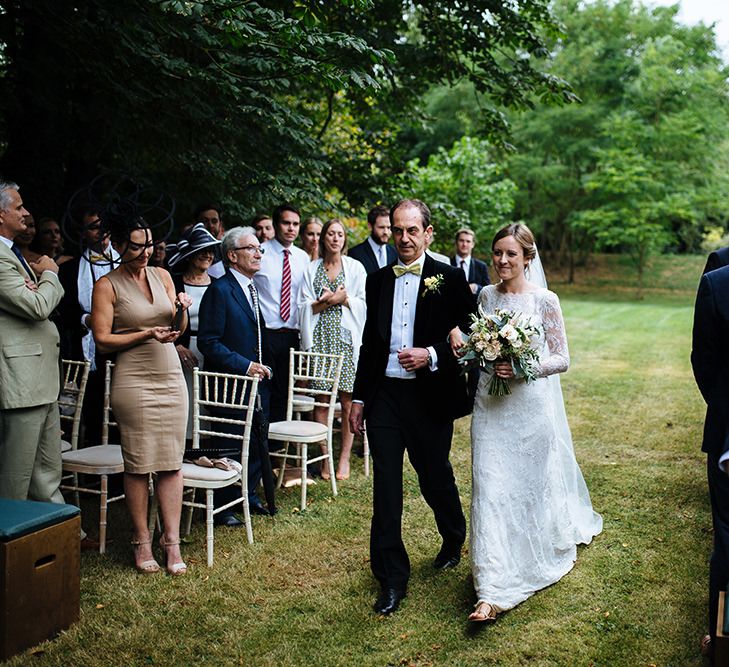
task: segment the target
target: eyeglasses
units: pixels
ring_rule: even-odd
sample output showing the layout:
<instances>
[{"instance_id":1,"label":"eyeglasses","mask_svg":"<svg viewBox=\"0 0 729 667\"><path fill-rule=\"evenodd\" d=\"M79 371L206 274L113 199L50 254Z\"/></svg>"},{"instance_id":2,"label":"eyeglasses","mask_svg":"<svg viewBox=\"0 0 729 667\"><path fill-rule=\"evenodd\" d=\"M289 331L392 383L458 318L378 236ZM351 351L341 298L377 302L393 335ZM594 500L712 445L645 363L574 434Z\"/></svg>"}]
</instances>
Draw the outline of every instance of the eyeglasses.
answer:
<instances>
[{"instance_id":1,"label":"eyeglasses","mask_svg":"<svg viewBox=\"0 0 729 667\"><path fill-rule=\"evenodd\" d=\"M247 245L249 246L234 247L233 250L243 250L251 254L255 254L257 252L263 255L266 249L259 245L257 246L251 245Z\"/></svg>"}]
</instances>

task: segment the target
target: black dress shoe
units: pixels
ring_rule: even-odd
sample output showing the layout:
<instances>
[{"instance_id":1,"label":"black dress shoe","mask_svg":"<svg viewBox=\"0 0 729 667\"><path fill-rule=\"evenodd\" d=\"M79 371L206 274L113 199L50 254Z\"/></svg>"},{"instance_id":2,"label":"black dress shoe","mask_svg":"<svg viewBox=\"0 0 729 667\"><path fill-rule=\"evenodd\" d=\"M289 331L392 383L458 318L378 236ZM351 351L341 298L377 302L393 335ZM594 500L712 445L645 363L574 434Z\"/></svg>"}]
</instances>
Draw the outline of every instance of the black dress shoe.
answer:
<instances>
[{"instance_id":1,"label":"black dress shoe","mask_svg":"<svg viewBox=\"0 0 729 667\"><path fill-rule=\"evenodd\" d=\"M406 596L406 591L402 589L388 588L383 588L374 605L374 610L377 614L384 615L389 615L395 612L398 608L401 601Z\"/></svg>"},{"instance_id":2,"label":"black dress shoe","mask_svg":"<svg viewBox=\"0 0 729 667\"><path fill-rule=\"evenodd\" d=\"M251 514L269 516L270 514L269 510L261 503L259 502L250 504L249 509Z\"/></svg>"},{"instance_id":3,"label":"black dress shoe","mask_svg":"<svg viewBox=\"0 0 729 667\"><path fill-rule=\"evenodd\" d=\"M245 524L237 518L234 514L230 513L224 513L215 517L214 522L214 526L232 527L230 528L240 527Z\"/></svg>"},{"instance_id":4,"label":"black dress shoe","mask_svg":"<svg viewBox=\"0 0 729 667\"><path fill-rule=\"evenodd\" d=\"M445 570L455 568L461 561L460 546L456 551L451 547L447 548L443 546L433 562L433 568L440 570Z\"/></svg>"}]
</instances>

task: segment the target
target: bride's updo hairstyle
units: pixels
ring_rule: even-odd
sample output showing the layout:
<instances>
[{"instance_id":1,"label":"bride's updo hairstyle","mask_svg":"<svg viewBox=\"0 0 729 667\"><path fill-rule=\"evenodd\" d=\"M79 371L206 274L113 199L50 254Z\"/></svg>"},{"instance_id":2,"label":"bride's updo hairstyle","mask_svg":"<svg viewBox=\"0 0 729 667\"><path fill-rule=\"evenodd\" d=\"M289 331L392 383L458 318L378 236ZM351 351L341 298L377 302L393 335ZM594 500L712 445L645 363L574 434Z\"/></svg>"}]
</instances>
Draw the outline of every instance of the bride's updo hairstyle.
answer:
<instances>
[{"instance_id":1,"label":"bride's updo hairstyle","mask_svg":"<svg viewBox=\"0 0 729 667\"><path fill-rule=\"evenodd\" d=\"M519 243L523 250L525 259L530 262L536 255L536 244L534 236L530 229L524 223L511 223L498 231L495 236L492 242L492 251L497 242L503 238L511 236Z\"/></svg>"}]
</instances>

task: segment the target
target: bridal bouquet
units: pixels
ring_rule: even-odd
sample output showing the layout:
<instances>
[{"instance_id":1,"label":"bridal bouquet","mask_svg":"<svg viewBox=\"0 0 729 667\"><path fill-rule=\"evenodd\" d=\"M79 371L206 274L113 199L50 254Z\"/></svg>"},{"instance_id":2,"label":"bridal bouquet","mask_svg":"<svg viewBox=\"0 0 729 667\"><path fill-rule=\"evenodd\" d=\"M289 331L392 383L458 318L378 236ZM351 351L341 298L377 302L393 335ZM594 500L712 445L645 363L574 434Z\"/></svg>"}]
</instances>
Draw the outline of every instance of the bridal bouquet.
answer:
<instances>
[{"instance_id":1,"label":"bridal bouquet","mask_svg":"<svg viewBox=\"0 0 729 667\"><path fill-rule=\"evenodd\" d=\"M520 313L499 309L487 314L479 305L478 315L471 315L472 322L469 335L463 335L465 353L459 358L459 363L464 367L464 371L477 366L487 369L492 369L497 361L509 361L513 367L515 375L523 378L528 382L536 379L536 367L538 359L538 351L536 347L536 340L539 334L537 327L532 324L529 318ZM498 377L494 374L490 382L488 390L489 395L502 396L512 394L507 379Z\"/></svg>"}]
</instances>

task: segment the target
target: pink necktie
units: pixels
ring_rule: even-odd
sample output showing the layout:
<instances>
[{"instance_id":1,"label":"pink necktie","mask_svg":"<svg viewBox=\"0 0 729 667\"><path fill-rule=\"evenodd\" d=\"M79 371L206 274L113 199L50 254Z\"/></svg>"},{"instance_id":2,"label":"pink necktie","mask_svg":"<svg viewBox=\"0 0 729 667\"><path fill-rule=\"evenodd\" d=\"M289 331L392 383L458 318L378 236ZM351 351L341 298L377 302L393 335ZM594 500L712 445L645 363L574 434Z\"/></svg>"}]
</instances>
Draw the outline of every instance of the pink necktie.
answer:
<instances>
[{"instance_id":1,"label":"pink necktie","mask_svg":"<svg viewBox=\"0 0 729 667\"><path fill-rule=\"evenodd\" d=\"M284 249L282 281L281 292L280 313L281 319L285 322L289 319L291 308L290 300L291 294L291 270L289 256L290 251L288 249Z\"/></svg>"}]
</instances>

